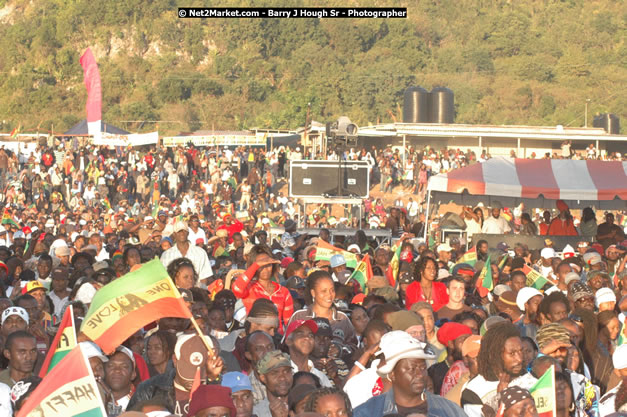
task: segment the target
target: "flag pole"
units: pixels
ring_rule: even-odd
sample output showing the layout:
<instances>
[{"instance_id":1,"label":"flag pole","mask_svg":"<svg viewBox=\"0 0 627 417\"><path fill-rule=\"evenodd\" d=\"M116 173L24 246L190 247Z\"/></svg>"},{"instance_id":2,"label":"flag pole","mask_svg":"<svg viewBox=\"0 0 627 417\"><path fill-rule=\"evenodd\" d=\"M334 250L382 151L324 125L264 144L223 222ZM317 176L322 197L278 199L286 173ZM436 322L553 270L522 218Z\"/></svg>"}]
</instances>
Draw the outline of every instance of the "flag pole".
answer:
<instances>
[{"instance_id":1,"label":"flag pole","mask_svg":"<svg viewBox=\"0 0 627 417\"><path fill-rule=\"evenodd\" d=\"M193 315L192 314L191 321L196 331L200 337L204 344L207 349L210 356L215 356L215 352L213 348L211 347L206 339Z\"/></svg>"}]
</instances>

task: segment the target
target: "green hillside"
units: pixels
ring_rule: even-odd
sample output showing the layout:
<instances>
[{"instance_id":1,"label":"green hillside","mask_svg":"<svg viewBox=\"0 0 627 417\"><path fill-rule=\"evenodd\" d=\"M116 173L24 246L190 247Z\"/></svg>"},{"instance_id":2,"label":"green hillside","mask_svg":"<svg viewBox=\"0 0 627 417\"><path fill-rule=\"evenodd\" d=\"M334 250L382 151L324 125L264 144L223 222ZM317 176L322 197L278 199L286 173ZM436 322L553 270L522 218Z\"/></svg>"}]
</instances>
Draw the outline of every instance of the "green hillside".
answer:
<instances>
[{"instance_id":1,"label":"green hillside","mask_svg":"<svg viewBox=\"0 0 627 417\"><path fill-rule=\"evenodd\" d=\"M154 130L154 123L124 123L139 120L163 120L158 127L163 134L196 129L235 129L251 127L293 128L304 125L308 102L314 120L327 121L346 114L359 125L392 121L390 113L399 117L403 91L409 85L446 86L454 90L458 123L554 125L583 126L585 101L590 98L589 121L596 112L616 112L626 125L627 49L625 38L627 11L624 1L560 0L418 0L395 3L409 8L409 19L230 19L180 20L175 13L178 6L202 5L198 2L167 0L0 0L0 124L0 131L7 131L20 122L23 128L62 131L84 117L85 91L78 57L90 45L98 61L102 78L104 120L132 130ZM282 6L332 6L337 1L292 1ZM346 6L391 6L395 1L351 1ZM225 0L219 6L269 5L277 3Z\"/></svg>"}]
</instances>

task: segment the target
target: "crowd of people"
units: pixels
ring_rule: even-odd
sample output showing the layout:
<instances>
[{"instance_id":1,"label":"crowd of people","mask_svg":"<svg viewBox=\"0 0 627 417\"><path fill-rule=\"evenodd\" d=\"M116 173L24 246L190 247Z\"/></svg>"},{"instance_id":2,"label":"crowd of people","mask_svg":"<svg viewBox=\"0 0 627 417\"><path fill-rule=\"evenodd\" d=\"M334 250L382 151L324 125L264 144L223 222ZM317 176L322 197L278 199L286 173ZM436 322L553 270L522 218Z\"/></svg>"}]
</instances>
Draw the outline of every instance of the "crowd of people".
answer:
<instances>
[{"instance_id":1,"label":"crowd of people","mask_svg":"<svg viewBox=\"0 0 627 417\"><path fill-rule=\"evenodd\" d=\"M320 228L316 236L298 232L299 206L279 191L288 173L289 161L304 157L298 147L267 152L242 148L216 151L191 147L147 150L97 148L68 141L5 165L16 158L0 148L3 215L0 230L0 370L0 415L16 415L42 380L38 375L67 306L72 305L77 333L95 295L102 288L157 256L183 297L201 331L202 338L189 319L166 317L138 330L109 356L91 341L82 342L109 416L181 416L280 417L301 415L344 416L536 416L538 410L529 390L548 369L554 369L557 416L602 416L627 411L627 346L622 344L627 303L627 242L622 228L610 216L594 230L595 242L583 241L575 247L558 248L547 238L544 248L530 249L524 245L488 247L488 242L453 239L430 246L412 238L422 235L420 210L366 201L365 223L400 236L394 245L380 244L360 229L348 237L333 234L336 228L350 226L357 216L351 212L337 219L324 204L306 215L307 225ZM417 152L413 175L394 173L393 165L403 162L398 153L389 149L362 151L347 158L371 158L384 188L391 177L419 200L421 172L431 158L429 150ZM482 208L465 208L461 217L478 232L502 234L532 228L494 206L484 220ZM558 201L558 216L538 225L539 234L549 235L552 227L570 228L568 208ZM353 274L356 264L368 254L373 275L363 284ZM474 159L462 153L447 153L448 162L466 164ZM317 256L320 246L331 244L338 250L328 259ZM540 286L529 280L529 269L545 277L547 284ZM196 369L201 369L201 387L193 387ZM481 287L489 270L493 281L489 288ZM285 230L276 237L270 231L276 224Z\"/></svg>"}]
</instances>

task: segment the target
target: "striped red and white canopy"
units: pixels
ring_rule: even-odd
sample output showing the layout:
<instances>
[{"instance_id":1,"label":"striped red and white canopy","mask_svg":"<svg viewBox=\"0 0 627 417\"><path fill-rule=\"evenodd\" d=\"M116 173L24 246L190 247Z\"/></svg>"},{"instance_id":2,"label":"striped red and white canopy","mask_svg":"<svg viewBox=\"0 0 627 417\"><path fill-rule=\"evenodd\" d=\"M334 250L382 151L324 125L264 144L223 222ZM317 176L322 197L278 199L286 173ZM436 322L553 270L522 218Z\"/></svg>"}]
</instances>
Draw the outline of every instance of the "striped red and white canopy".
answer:
<instances>
[{"instance_id":1,"label":"striped red and white canopy","mask_svg":"<svg viewBox=\"0 0 627 417\"><path fill-rule=\"evenodd\" d=\"M475 203L479 201L487 202L501 199L511 203L535 200L536 203L544 203L544 200L563 200L573 202L573 206L583 206L591 204L605 207L623 209L627 207L627 162L614 161L552 159L515 159L499 157L431 177L429 181L428 190L439 200L448 200L460 203ZM537 207L549 207L546 203ZM489 199L477 197L490 197Z\"/></svg>"}]
</instances>

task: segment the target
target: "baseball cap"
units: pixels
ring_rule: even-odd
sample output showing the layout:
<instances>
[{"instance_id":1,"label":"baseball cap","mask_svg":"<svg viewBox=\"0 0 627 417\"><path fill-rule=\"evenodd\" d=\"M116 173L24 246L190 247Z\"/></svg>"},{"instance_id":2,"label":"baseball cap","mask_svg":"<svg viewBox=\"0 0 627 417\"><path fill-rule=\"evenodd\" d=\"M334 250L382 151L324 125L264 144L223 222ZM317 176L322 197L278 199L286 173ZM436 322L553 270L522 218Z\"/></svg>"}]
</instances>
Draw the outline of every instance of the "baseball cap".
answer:
<instances>
[{"instance_id":1,"label":"baseball cap","mask_svg":"<svg viewBox=\"0 0 627 417\"><path fill-rule=\"evenodd\" d=\"M462 345L462 356L477 357L479 353L481 345L481 341L482 337L478 335L470 335L464 342Z\"/></svg>"},{"instance_id":2,"label":"baseball cap","mask_svg":"<svg viewBox=\"0 0 627 417\"><path fill-rule=\"evenodd\" d=\"M286 257L282 259L280 263L280 267L285 269L286 268L288 267L290 263L294 262L294 258L290 257Z\"/></svg>"},{"instance_id":3,"label":"baseball cap","mask_svg":"<svg viewBox=\"0 0 627 417\"><path fill-rule=\"evenodd\" d=\"M332 256L330 260L330 264L332 268L337 267L343 265L347 264L346 263L344 256L340 254L336 254Z\"/></svg>"},{"instance_id":4,"label":"baseball cap","mask_svg":"<svg viewBox=\"0 0 627 417\"><path fill-rule=\"evenodd\" d=\"M174 231L175 233L181 231L188 231L188 227L186 223L183 221L178 221L174 226Z\"/></svg>"},{"instance_id":5,"label":"baseball cap","mask_svg":"<svg viewBox=\"0 0 627 417\"><path fill-rule=\"evenodd\" d=\"M286 288L291 289L296 289L305 288L305 282L301 277L295 276L291 276L287 281L285 285Z\"/></svg>"},{"instance_id":6,"label":"baseball cap","mask_svg":"<svg viewBox=\"0 0 627 417\"><path fill-rule=\"evenodd\" d=\"M235 393L243 390L247 390L252 391L252 386L250 380L248 376L240 372L228 372L222 376L222 380L221 385L227 387L231 389L232 393Z\"/></svg>"},{"instance_id":7,"label":"baseball cap","mask_svg":"<svg viewBox=\"0 0 627 417\"><path fill-rule=\"evenodd\" d=\"M11 306L4 310L2 314L1 320L1 324L3 325L7 318L13 315L16 315L20 317L28 324L29 322L29 317L28 313L24 308L15 306Z\"/></svg>"},{"instance_id":8,"label":"baseball cap","mask_svg":"<svg viewBox=\"0 0 627 417\"><path fill-rule=\"evenodd\" d=\"M541 250L541 257L545 259L550 259L556 256L556 253L554 249L546 247Z\"/></svg>"},{"instance_id":9,"label":"baseball cap","mask_svg":"<svg viewBox=\"0 0 627 417\"><path fill-rule=\"evenodd\" d=\"M280 367L291 367L291 360L288 354L282 352L278 350L274 350L266 353L257 364L257 369L258 373L262 375L266 374L271 371Z\"/></svg>"},{"instance_id":10,"label":"baseball cap","mask_svg":"<svg viewBox=\"0 0 627 417\"><path fill-rule=\"evenodd\" d=\"M333 336L333 332L330 323L330 321L326 318L321 317L317 317L312 320L315 322L317 326L317 330L316 334L318 335L325 336L329 336L329 337Z\"/></svg>"},{"instance_id":11,"label":"baseball cap","mask_svg":"<svg viewBox=\"0 0 627 417\"><path fill-rule=\"evenodd\" d=\"M22 289L22 294L26 294L36 290L41 289L45 291L47 291L45 287L37 280L33 281L28 281L24 287Z\"/></svg>"},{"instance_id":12,"label":"baseball cap","mask_svg":"<svg viewBox=\"0 0 627 417\"><path fill-rule=\"evenodd\" d=\"M100 347L93 342L89 341L85 341L79 343L80 348L87 358L88 359L95 357L100 359L103 363L109 360L107 356L105 356Z\"/></svg>"},{"instance_id":13,"label":"baseball cap","mask_svg":"<svg viewBox=\"0 0 627 417\"><path fill-rule=\"evenodd\" d=\"M310 319L308 320L294 320L290 322L288 326L282 339L281 343L284 343L290 335L294 331L302 326L306 326L315 334L318 329L316 322Z\"/></svg>"},{"instance_id":14,"label":"baseball cap","mask_svg":"<svg viewBox=\"0 0 627 417\"><path fill-rule=\"evenodd\" d=\"M603 262L601 255L599 253L592 251L594 252L588 252L583 255L583 259L585 263L592 266L597 264Z\"/></svg>"},{"instance_id":15,"label":"baseball cap","mask_svg":"<svg viewBox=\"0 0 627 417\"><path fill-rule=\"evenodd\" d=\"M133 352L128 348L124 346L121 345L117 347L115 351L116 353L119 352L124 353L131 361L133 365L134 368L136 364Z\"/></svg>"},{"instance_id":16,"label":"baseball cap","mask_svg":"<svg viewBox=\"0 0 627 417\"><path fill-rule=\"evenodd\" d=\"M443 243L437 246L437 252L446 251L444 252L449 252L452 250L451 246L447 243Z\"/></svg>"}]
</instances>

